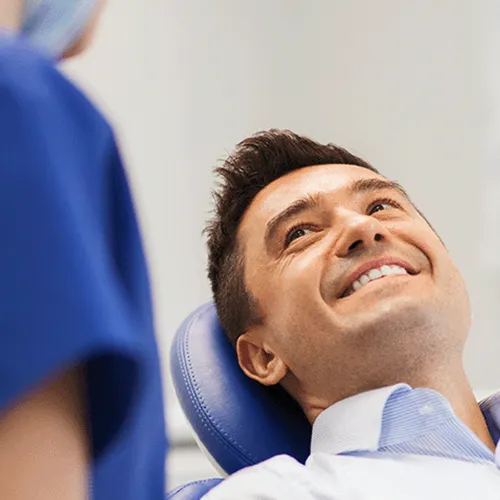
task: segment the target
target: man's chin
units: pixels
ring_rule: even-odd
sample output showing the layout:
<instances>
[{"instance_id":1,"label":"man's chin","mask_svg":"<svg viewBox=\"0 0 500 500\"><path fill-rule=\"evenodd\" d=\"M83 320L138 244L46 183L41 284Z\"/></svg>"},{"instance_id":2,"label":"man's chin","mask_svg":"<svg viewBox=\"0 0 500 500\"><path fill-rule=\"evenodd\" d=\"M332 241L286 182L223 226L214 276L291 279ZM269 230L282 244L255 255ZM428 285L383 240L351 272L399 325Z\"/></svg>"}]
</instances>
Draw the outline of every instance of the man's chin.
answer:
<instances>
[{"instance_id":1,"label":"man's chin","mask_svg":"<svg viewBox=\"0 0 500 500\"><path fill-rule=\"evenodd\" d=\"M437 307L428 301L407 295L402 296L383 298L377 301L345 318L343 341L362 357L365 363L382 366L391 365L390 372L401 374L408 370L423 369L436 362L436 356L441 363L443 352L451 351L456 343L449 331L443 327L442 318Z\"/></svg>"},{"instance_id":2,"label":"man's chin","mask_svg":"<svg viewBox=\"0 0 500 500\"><path fill-rule=\"evenodd\" d=\"M372 294L364 296L362 300L352 300L350 304L346 302L338 312L342 314L344 322L352 327L356 325L362 330L371 329L383 329L394 328L403 329L426 326L439 319L439 311L429 295L425 296L406 293L395 294L390 291L382 292L377 295ZM347 299L355 299L354 295Z\"/></svg>"}]
</instances>

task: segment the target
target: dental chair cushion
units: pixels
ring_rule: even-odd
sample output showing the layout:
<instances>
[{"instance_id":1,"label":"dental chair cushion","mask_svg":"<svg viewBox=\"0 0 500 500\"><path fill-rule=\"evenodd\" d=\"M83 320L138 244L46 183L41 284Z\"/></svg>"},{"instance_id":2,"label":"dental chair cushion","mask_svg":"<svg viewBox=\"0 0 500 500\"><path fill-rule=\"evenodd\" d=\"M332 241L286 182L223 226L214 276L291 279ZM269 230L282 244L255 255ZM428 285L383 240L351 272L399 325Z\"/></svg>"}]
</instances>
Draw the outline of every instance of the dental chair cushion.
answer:
<instances>
[{"instance_id":1,"label":"dental chair cushion","mask_svg":"<svg viewBox=\"0 0 500 500\"><path fill-rule=\"evenodd\" d=\"M183 410L197 438L220 469L226 474L231 474L243 468L266 460L276 455L287 454L304 463L309 454L311 434L311 427L300 408L280 387L265 387L245 376L238 364L235 352L224 333L218 320L214 305L210 303L197 309L188 317L177 331L171 351L171 368L175 389Z\"/></svg>"}]
</instances>

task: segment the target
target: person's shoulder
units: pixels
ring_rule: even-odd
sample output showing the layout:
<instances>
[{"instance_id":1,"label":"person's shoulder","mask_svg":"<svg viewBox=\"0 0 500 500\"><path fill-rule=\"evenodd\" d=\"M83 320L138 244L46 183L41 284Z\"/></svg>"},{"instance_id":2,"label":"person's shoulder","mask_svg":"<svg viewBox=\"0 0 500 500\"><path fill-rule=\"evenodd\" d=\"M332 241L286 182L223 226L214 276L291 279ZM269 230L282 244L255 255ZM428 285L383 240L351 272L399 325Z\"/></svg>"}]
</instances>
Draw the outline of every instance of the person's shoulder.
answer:
<instances>
[{"instance_id":1,"label":"person's shoulder","mask_svg":"<svg viewBox=\"0 0 500 500\"><path fill-rule=\"evenodd\" d=\"M79 175L82 170L89 179L106 165L116 146L113 130L105 118L76 85L60 71L53 61L22 41L12 37L7 37L0 35L0 190L14 181L19 188L19 172L31 172L30 177L23 177L23 186L28 182L34 185L41 182L40 176L60 177L63 172L67 175ZM87 166L93 165L94 171Z\"/></svg>"},{"instance_id":2,"label":"person's shoulder","mask_svg":"<svg viewBox=\"0 0 500 500\"><path fill-rule=\"evenodd\" d=\"M41 117L45 120L50 112L53 117L56 113L61 119L61 123L76 119L83 125L88 125L89 121L100 124L104 128L110 128L106 120L88 98L59 70L54 61L32 47L22 40L12 36L7 36L0 32L0 98L4 106L6 102L13 105L14 109L22 115L28 114L32 121Z\"/></svg>"},{"instance_id":3,"label":"person's shoulder","mask_svg":"<svg viewBox=\"0 0 500 500\"><path fill-rule=\"evenodd\" d=\"M66 80L51 60L21 40L13 37L8 37L0 34L0 88L3 94L7 92L29 99L50 97L56 85L60 85Z\"/></svg>"}]
</instances>

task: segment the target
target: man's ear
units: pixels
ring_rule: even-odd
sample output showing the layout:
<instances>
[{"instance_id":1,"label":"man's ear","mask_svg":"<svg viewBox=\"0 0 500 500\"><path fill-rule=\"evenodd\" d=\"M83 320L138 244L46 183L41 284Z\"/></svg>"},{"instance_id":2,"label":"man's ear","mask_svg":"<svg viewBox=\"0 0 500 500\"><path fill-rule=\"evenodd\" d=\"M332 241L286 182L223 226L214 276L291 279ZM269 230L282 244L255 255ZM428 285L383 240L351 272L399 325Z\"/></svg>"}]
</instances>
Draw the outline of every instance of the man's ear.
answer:
<instances>
[{"instance_id":1,"label":"man's ear","mask_svg":"<svg viewBox=\"0 0 500 500\"><path fill-rule=\"evenodd\" d=\"M278 356L267 346L263 344L257 336L250 333L244 333L238 339L236 345L236 351L239 364L241 368L248 377L253 379L264 385L269 386L277 384L285 377L288 372L288 368L282 359Z\"/></svg>"}]
</instances>

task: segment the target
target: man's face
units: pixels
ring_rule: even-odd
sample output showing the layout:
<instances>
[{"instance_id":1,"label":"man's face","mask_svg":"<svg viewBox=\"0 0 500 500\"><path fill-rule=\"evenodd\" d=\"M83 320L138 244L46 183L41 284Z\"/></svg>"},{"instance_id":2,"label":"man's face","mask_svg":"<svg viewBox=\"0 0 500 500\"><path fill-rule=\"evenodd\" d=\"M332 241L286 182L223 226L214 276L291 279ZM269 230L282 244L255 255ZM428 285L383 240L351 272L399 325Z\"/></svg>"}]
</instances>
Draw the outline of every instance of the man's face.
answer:
<instances>
[{"instance_id":1,"label":"man's face","mask_svg":"<svg viewBox=\"0 0 500 500\"><path fill-rule=\"evenodd\" d=\"M414 375L444 368L447 364L461 362L462 351L470 323L469 301L463 280L439 238L399 188L379 175L365 168L346 165L324 165L303 168L278 179L260 192L246 212L240 225L238 237L244 252L244 272L247 288L257 301L263 321L261 326L250 328L249 333L259 340L265 352L282 360L294 382L292 392L315 392L320 396L330 392L342 397L360 391L404 381L410 382Z\"/></svg>"}]
</instances>

